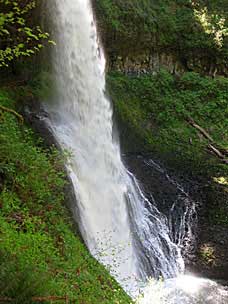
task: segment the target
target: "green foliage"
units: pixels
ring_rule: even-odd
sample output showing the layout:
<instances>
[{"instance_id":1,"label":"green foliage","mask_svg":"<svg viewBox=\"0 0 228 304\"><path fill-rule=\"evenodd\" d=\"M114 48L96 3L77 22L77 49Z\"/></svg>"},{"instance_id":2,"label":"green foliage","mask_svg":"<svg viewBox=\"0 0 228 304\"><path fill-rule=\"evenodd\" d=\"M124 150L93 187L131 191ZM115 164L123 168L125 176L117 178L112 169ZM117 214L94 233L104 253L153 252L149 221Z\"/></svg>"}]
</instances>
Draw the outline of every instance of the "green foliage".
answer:
<instances>
[{"instance_id":1,"label":"green foliage","mask_svg":"<svg viewBox=\"0 0 228 304\"><path fill-rule=\"evenodd\" d=\"M185 74L180 78L176 78L163 69L159 74L142 76L127 76L120 73L110 73L107 78L109 92L114 102L114 109L121 130L120 135L124 152L151 152L165 162L170 167L191 176L200 178L205 181L206 185L207 200L209 205L208 214L210 221L228 225L227 214L228 210L227 197L227 186L224 181L228 176L227 165L223 164L215 155L210 154L207 147L209 143L201 134L186 121L189 116L212 136L218 147L228 149L228 79L221 77L213 79L191 72Z\"/></svg>"},{"instance_id":2,"label":"green foliage","mask_svg":"<svg viewBox=\"0 0 228 304\"><path fill-rule=\"evenodd\" d=\"M213 170L219 174L217 161L215 157L206 157L207 161L202 163L202 159L207 155L205 151L207 140L198 137L196 130L189 125L186 120L188 117L192 117L197 123L208 131L219 145L226 148L228 143L228 136L227 132L228 126L228 111L227 107L228 93L228 80L222 77L214 79L203 77L193 72L185 73L179 80L167 72L163 70L155 76L150 75L138 77L130 77L117 73L111 73L108 77L108 87L115 104L115 108L122 121L129 123L129 127L133 127L141 136L147 138L147 142L144 149L154 149L161 152L173 154L175 160L176 149L182 159L190 164L194 159L196 169L200 169L205 164L206 168L210 164L210 170ZM221 163L221 171L223 167Z\"/></svg>"},{"instance_id":3,"label":"green foliage","mask_svg":"<svg viewBox=\"0 0 228 304\"><path fill-rule=\"evenodd\" d=\"M31 20L31 15L36 6L36 0L23 1L17 0L13 1L5 0L0 0L0 67L8 66L10 62L22 56L27 57L33 55L41 49L43 48L43 41L49 39L49 34L43 31L40 26L35 24ZM52 43L52 41L48 41Z\"/></svg>"},{"instance_id":4,"label":"green foliage","mask_svg":"<svg viewBox=\"0 0 228 304\"><path fill-rule=\"evenodd\" d=\"M155 1L147 0L100 0L94 1L94 5L105 46L110 59L114 60L119 56L134 56L135 53L142 54L155 51L159 53L163 52L176 55L183 65L188 69L202 70L202 65L221 64L226 64L228 57L228 29L227 2L226 0L200 1L178 0L179 1L167 0L159 0Z\"/></svg>"},{"instance_id":5,"label":"green foliage","mask_svg":"<svg viewBox=\"0 0 228 304\"><path fill-rule=\"evenodd\" d=\"M109 304L114 303L130 303L130 299L103 267L96 260L92 258L79 236L75 235L72 221L67 210L63 205L64 197L65 176L62 172L62 156L55 149L45 150L40 142L29 128L24 125L19 124L14 115L5 112L1 114L0 129L0 297L9 297L15 299L14 303L32 303L32 297L51 296L68 296L71 303L86 303L90 304L101 303ZM0 104L10 107L15 107L8 94L0 91Z\"/></svg>"}]
</instances>

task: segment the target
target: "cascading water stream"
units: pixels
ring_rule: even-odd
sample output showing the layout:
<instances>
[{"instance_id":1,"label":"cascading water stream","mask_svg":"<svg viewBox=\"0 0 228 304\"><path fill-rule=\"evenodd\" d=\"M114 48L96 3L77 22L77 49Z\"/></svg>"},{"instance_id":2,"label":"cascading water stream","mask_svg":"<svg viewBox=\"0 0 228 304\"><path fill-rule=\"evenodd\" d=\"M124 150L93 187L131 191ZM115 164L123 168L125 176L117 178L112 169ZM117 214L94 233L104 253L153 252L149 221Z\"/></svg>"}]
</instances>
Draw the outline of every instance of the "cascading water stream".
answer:
<instances>
[{"instance_id":1,"label":"cascading water stream","mask_svg":"<svg viewBox=\"0 0 228 304\"><path fill-rule=\"evenodd\" d=\"M113 140L112 108L104 93L105 87L105 77L104 73L105 63L104 55L98 44L96 30L89 1L81 0L67 0L65 1L54 1L51 8L53 19L58 21L53 25L57 34L55 38L58 46L53 55L53 64L56 77L55 81L57 89L56 95L52 103L47 104L47 108L51 118L50 125L55 135L64 148L69 149L72 153L71 163L68 167L72 179L74 183L80 217L80 228L85 241L90 251L107 265L113 265L112 255L116 261L115 271L120 281L132 274L131 276L134 283L136 278L140 280L152 275L156 276L171 277L177 275L182 266L177 246L171 242L165 221L156 209L143 196L135 178L126 170L121 161L119 146ZM166 252L162 251L165 246Z\"/></svg>"},{"instance_id":2,"label":"cascading water stream","mask_svg":"<svg viewBox=\"0 0 228 304\"><path fill-rule=\"evenodd\" d=\"M90 4L88 0L49 0L48 7L52 21L52 25L57 46L52 54L54 79L56 87L56 93L53 99L44 105L49 115L48 124L62 148L71 151L72 156L67 167L77 197L78 219L81 233L87 246L93 255L108 267L111 266L111 271L129 294L136 295L138 288L138 281L146 282L150 276L157 278L161 276L166 279L174 277L183 271L183 262L178 247L171 240L170 233L166 219L151 202L145 198L134 176L126 170L121 160L119 145L113 139L112 109L109 101L105 96L105 60L103 52L98 43L96 29Z\"/></svg>"}]
</instances>

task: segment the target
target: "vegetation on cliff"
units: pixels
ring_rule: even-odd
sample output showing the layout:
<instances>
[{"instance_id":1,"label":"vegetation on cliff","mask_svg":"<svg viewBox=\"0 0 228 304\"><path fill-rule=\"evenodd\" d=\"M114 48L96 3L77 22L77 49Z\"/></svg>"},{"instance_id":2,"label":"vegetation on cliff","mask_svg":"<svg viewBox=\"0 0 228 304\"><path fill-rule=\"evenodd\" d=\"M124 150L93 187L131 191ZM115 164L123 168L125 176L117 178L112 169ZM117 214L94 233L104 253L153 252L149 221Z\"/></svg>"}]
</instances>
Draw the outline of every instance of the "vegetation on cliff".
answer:
<instances>
[{"instance_id":1,"label":"vegetation on cliff","mask_svg":"<svg viewBox=\"0 0 228 304\"><path fill-rule=\"evenodd\" d=\"M109 92L114 102L115 113L120 127L120 137L124 152L135 152L142 153L151 152L159 158L164 160L167 165L193 178L201 178L213 188L207 187L204 192L208 195L207 201L215 208L208 209L209 216L212 221L222 224L228 224L227 186L228 180L227 162L228 132L228 110L227 106L228 94L228 79L223 77L212 79L192 72L186 73L181 77L177 78L166 71L162 69L157 75L133 76L128 76L121 73L110 73L107 78ZM220 151L222 155L218 155L213 147Z\"/></svg>"},{"instance_id":2,"label":"vegetation on cliff","mask_svg":"<svg viewBox=\"0 0 228 304\"><path fill-rule=\"evenodd\" d=\"M181 0L176 1L170 0L163 1L163 0L152 1L148 0L119 0L117 1L105 0L94 1L94 6L96 11L98 24L100 28L103 42L109 58L110 66L114 65L119 56L124 58L147 53L164 53L176 56L186 70L191 70L208 73L218 69L220 73L224 73L227 68L228 52L228 9L226 0L199 1Z\"/></svg>"},{"instance_id":3,"label":"vegetation on cliff","mask_svg":"<svg viewBox=\"0 0 228 304\"><path fill-rule=\"evenodd\" d=\"M68 299L70 303L124 303L130 303L129 299L116 282L97 261L93 259L80 238L75 232L71 217L64 204L64 187L66 180L62 168L62 157L54 148L49 150L43 148L42 142L33 133L30 128L21 122L13 113L1 112L0 129L0 300L6 297L12 299L11 303L34 303L41 302L50 303L51 299L57 297ZM9 94L0 90L0 104L14 109L15 104Z\"/></svg>"},{"instance_id":4,"label":"vegetation on cliff","mask_svg":"<svg viewBox=\"0 0 228 304\"><path fill-rule=\"evenodd\" d=\"M207 217L206 222L228 225L228 201L227 197L228 173L227 169L228 127L227 113L228 97L228 83L225 77L215 77L219 74L224 76L228 76L228 6L225 0L200 1L180 0L153 1L145 0L99 0L93 2L97 18L97 22L108 59L108 93L113 97L115 116L119 124L121 142L124 152L146 152L150 151L169 166L181 174L200 180Z\"/></svg>"}]
</instances>

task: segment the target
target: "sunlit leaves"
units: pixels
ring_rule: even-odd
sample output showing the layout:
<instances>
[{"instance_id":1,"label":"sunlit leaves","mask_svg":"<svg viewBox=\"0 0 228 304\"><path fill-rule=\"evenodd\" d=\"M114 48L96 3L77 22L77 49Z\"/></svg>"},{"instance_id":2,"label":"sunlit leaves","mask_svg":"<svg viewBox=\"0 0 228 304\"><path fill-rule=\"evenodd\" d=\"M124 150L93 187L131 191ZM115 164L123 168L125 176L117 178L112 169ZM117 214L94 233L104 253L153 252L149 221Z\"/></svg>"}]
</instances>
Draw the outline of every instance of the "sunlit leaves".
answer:
<instances>
[{"instance_id":1,"label":"sunlit leaves","mask_svg":"<svg viewBox=\"0 0 228 304\"><path fill-rule=\"evenodd\" d=\"M226 20L224 16L216 14L210 14L208 11L207 7L204 7L204 8L200 10L194 9L194 14L201 24L204 30L208 35L212 35L216 45L220 48L223 46L223 42L224 38L228 36L228 29L225 24Z\"/></svg>"},{"instance_id":2,"label":"sunlit leaves","mask_svg":"<svg viewBox=\"0 0 228 304\"><path fill-rule=\"evenodd\" d=\"M36 6L36 0L30 0L23 3L23 2L19 0L13 1L4 0L0 0L0 36L1 40L0 49L0 67L7 67L11 61L22 56L28 57L38 52L43 46L44 41L49 41L49 34L43 31L41 27L37 25L34 25L31 21L31 14ZM53 44L52 40L49 42Z\"/></svg>"}]
</instances>

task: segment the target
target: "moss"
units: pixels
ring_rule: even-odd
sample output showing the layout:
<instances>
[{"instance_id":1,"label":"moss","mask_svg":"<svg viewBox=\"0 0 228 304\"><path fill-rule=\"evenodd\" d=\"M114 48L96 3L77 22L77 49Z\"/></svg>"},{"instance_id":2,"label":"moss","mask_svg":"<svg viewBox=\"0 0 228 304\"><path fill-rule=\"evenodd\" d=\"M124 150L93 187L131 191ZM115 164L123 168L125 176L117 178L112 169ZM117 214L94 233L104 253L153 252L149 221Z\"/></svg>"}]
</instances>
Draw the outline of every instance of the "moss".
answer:
<instances>
[{"instance_id":1,"label":"moss","mask_svg":"<svg viewBox=\"0 0 228 304\"><path fill-rule=\"evenodd\" d=\"M70 303L131 303L130 299L102 265L92 258L79 236L75 235L70 215L64 205L64 190L65 178L61 170L63 158L55 149L45 150L40 143L40 141L26 125L19 124L15 116L9 113L2 113L0 124L0 207L1 211L0 218L0 264L1 268L0 277L0 297L12 297L16 303L32 303L32 296L68 296ZM10 107L15 108L15 103L6 92L0 91L0 104Z\"/></svg>"}]
</instances>

